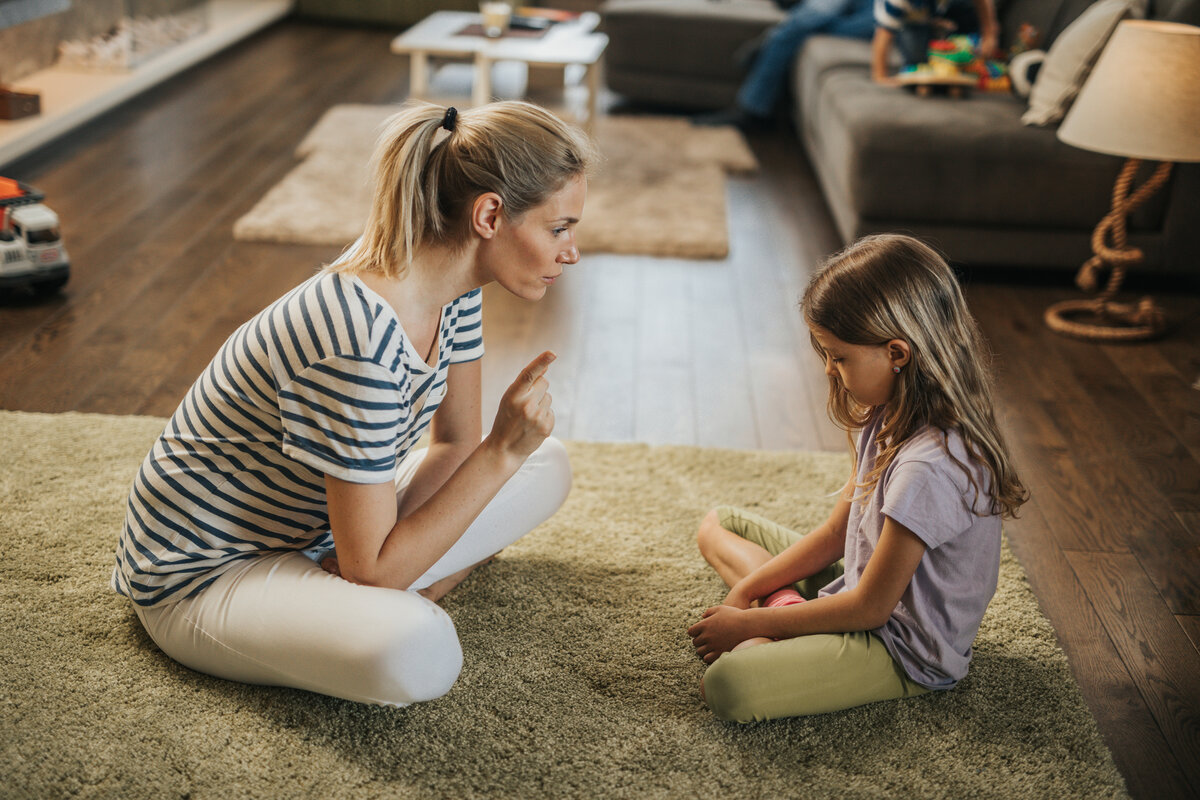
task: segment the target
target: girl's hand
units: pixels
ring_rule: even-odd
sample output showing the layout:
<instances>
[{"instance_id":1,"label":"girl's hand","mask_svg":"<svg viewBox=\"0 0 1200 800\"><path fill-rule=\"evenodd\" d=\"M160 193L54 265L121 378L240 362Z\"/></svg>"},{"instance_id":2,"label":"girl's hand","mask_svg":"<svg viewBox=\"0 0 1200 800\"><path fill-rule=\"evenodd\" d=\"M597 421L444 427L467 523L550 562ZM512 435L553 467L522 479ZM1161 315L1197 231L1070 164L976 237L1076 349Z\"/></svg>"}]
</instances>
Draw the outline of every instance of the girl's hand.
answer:
<instances>
[{"instance_id":1,"label":"girl's hand","mask_svg":"<svg viewBox=\"0 0 1200 800\"><path fill-rule=\"evenodd\" d=\"M749 597L739 589L737 584L729 591L722 605L744 610L750 608L752 602L757 598Z\"/></svg>"},{"instance_id":2,"label":"girl's hand","mask_svg":"<svg viewBox=\"0 0 1200 800\"><path fill-rule=\"evenodd\" d=\"M554 428L554 415L551 407L552 401L545 373L557 356L551 351L545 351L530 363L506 391L500 402L489 439L504 452L518 457L522 461L538 448Z\"/></svg>"},{"instance_id":3,"label":"girl's hand","mask_svg":"<svg viewBox=\"0 0 1200 800\"><path fill-rule=\"evenodd\" d=\"M709 608L704 612L700 621L688 629L687 633L692 638L697 654L709 665L722 654L731 650L737 645L755 635L749 628L750 616L746 610L724 605Z\"/></svg>"}]
</instances>

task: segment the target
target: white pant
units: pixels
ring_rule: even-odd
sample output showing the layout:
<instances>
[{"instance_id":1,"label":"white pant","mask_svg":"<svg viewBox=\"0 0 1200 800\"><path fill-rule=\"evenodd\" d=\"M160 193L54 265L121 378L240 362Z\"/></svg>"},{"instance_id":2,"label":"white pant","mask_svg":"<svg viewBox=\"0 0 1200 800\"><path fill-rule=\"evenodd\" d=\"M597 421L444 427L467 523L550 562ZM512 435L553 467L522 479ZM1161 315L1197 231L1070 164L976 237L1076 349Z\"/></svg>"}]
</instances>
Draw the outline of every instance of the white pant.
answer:
<instances>
[{"instance_id":1,"label":"white pant","mask_svg":"<svg viewBox=\"0 0 1200 800\"><path fill-rule=\"evenodd\" d=\"M553 514L561 505L570 489L571 473L565 447L550 437L534 452L448 552L406 591L357 585L330 574L299 551L277 552L251 559L227 571L197 595L169 605L135 609L150 636L168 656L197 671L244 683L289 686L359 702L398 706L439 697L450 689L462 668L462 653L452 621L443 610L414 592L497 553ZM418 450L406 458L396 479L401 495L426 452Z\"/></svg>"}]
</instances>

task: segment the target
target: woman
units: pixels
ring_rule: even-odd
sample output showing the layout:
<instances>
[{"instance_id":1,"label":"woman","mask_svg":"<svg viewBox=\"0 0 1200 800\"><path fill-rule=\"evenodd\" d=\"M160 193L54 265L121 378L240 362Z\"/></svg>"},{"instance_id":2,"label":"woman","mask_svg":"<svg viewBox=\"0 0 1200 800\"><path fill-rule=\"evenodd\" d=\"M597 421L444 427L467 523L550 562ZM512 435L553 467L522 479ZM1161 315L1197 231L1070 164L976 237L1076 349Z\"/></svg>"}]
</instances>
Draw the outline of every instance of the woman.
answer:
<instances>
[{"instance_id":1,"label":"woman","mask_svg":"<svg viewBox=\"0 0 1200 800\"><path fill-rule=\"evenodd\" d=\"M408 106L388 121L375 154L375 198L363 237L342 258L265 309L231 335L189 392L142 465L131 492L112 587L129 598L148 633L168 655L193 669L236 681L295 687L356 701L401 706L447 693L461 669L462 655L451 620L434 602L480 564L555 512L570 488L566 451L550 434L554 420L546 373L554 354L540 354L506 391L486 439L480 415L481 285L494 281L520 297L536 301L579 255L573 237L584 203L592 146L581 133L535 105L507 101L464 112L424 104ZM411 449L428 427L428 449Z\"/></svg>"}]
</instances>

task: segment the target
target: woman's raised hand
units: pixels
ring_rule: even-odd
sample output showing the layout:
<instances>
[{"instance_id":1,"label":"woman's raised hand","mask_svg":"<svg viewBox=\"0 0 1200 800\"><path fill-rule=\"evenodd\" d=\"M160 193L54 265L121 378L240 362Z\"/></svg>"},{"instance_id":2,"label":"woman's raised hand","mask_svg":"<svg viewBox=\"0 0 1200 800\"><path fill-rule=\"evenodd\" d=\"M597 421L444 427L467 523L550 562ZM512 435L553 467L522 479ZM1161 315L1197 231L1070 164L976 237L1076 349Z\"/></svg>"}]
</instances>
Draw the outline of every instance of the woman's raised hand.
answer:
<instances>
[{"instance_id":1,"label":"woman's raised hand","mask_svg":"<svg viewBox=\"0 0 1200 800\"><path fill-rule=\"evenodd\" d=\"M557 357L552 351L545 351L534 359L519 375L506 391L501 399L490 436L504 452L517 456L523 460L539 447L555 426L548 380L545 375L549 366Z\"/></svg>"}]
</instances>

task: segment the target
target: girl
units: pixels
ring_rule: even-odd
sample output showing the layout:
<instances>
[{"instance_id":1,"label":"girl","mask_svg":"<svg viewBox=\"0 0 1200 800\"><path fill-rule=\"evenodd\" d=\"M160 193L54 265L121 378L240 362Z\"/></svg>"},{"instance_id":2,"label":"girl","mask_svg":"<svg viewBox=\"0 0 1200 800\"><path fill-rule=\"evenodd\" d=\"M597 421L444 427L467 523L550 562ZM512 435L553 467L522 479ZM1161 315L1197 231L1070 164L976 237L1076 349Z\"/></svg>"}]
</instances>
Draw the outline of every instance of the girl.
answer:
<instances>
[{"instance_id":1,"label":"girl","mask_svg":"<svg viewBox=\"0 0 1200 800\"><path fill-rule=\"evenodd\" d=\"M867 237L831 258L810 282L801 304L812 342L830 379L829 411L839 426L860 431L853 474L829 518L805 537L745 511L721 507L707 514L697 534L701 553L731 588L722 606L709 608L688 632L700 656L710 665L700 687L711 709L722 719L746 722L823 712L953 687L967 672L973 640L998 580L1002 516L1013 516L1028 495L1015 472L993 414L982 340L950 268L934 251L910 237L892 235ZM834 563L844 558L844 575Z\"/></svg>"},{"instance_id":2,"label":"girl","mask_svg":"<svg viewBox=\"0 0 1200 800\"><path fill-rule=\"evenodd\" d=\"M570 488L566 451L550 434L554 420L546 373L554 354L540 354L506 391L488 436L483 439L480 409L481 285L494 281L521 298L538 300L579 254L574 243L594 151L584 135L538 107L508 101L463 112L424 104L407 107L388 120L375 154L376 194L364 234L346 255L242 325L227 341L181 403L141 467L131 493L112 580L163 652L193 669L236 681L295 687L360 702L399 706L444 695L461 671L462 655L451 620L435 603L467 573L555 512ZM429 448L411 449L428 426Z\"/></svg>"}]
</instances>

